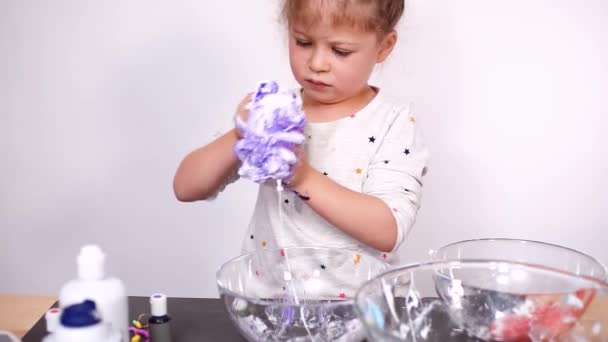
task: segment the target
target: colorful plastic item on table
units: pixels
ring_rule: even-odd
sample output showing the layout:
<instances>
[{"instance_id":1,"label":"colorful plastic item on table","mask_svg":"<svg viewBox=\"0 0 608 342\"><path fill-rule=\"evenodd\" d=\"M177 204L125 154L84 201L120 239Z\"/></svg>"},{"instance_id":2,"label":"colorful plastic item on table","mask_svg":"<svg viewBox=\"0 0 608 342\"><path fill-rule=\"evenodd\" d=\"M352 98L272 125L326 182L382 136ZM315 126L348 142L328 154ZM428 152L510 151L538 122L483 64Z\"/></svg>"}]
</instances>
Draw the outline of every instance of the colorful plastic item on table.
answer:
<instances>
[{"instance_id":1,"label":"colorful plastic item on table","mask_svg":"<svg viewBox=\"0 0 608 342\"><path fill-rule=\"evenodd\" d=\"M147 315L141 313L137 319L132 320L131 325L133 325L129 327L129 331L133 334L131 337L130 342L150 342L150 334L148 330L148 324L141 324L146 321L144 319Z\"/></svg>"}]
</instances>

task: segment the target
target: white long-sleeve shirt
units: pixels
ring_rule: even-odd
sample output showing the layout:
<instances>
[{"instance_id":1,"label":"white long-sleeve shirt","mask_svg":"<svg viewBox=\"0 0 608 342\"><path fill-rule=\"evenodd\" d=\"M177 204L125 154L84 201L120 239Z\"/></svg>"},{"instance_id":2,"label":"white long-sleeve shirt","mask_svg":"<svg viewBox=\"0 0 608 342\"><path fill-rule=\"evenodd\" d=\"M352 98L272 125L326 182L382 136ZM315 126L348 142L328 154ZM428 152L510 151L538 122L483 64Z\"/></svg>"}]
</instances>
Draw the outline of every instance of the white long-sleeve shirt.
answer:
<instances>
[{"instance_id":1,"label":"white long-sleeve shirt","mask_svg":"<svg viewBox=\"0 0 608 342\"><path fill-rule=\"evenodd\" d=\"M422 142L416 119L409 107L386 97L379 91L370 103L358 112L335 121L319 123L307 123L305 130L307 137L305 148L309 162L314 168L341 185L355 191L374 196L384 201L391 210L397 223L398 231L396 245L391 253L384 253L364 245L328 222L311 209L298 195L287 189L278 193L276 182L270 181L260 185L254 211L242 247L243 253L262 248L301 246L351 247L360 249L393 263L399 259L397 251L414 224L421 197L422 177L425 172L428 158L428 150ZM375 226L369 226L371 232ZM351 210L345 206L344 211ZM313 196L325 195L321 193Z\"/></svg>"}]
</instances>

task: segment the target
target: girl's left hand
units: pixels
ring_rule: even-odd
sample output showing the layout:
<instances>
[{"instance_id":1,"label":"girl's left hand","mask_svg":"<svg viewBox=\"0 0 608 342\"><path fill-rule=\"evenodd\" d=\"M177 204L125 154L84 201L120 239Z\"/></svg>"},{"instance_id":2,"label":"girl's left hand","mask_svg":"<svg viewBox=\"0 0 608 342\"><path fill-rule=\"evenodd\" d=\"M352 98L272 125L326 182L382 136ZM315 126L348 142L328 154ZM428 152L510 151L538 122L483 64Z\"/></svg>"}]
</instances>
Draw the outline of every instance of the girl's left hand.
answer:
<instances>
[{"instance_id":1,"label":"girl's left hand","mask_svg":"<svg viewBox=\"0 0 608 342\"><path fill-rule=\"evenodd\" d=\"M292 177L287 180L287 183L290 188L295 188L302 184L309 174L314 171L307 158L306 153L303 146L299 146L293 151L296 155L297 161L293 169L293 173Z\"/></svg>"}]
</instances>

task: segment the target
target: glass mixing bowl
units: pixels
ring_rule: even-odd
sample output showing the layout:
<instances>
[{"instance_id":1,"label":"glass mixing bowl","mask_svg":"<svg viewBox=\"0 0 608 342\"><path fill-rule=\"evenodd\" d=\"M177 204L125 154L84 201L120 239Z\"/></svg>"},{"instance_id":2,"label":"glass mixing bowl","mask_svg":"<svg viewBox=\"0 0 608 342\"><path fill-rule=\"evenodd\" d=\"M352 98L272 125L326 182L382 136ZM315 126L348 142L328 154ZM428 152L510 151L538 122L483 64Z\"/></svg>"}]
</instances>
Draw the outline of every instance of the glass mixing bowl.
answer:
<instances>
[{"instance_id":1,"label":"glass mixing bowl","mask_svg":"<svg viewBox=\"0 0 608 342\"><path fill-rule=\"evenodd\" d=\"M608 273L604 265L592 257L576 250L561 246L537 241L500 238L467 240L449 244L429 253L431 261L470 259L484 259L501 260L536 264L580 275L596 278L605 282L608 278Z\"/></svg>"},{"instance_id":2,"label":"glass mixing bowl","mask_svg":"<svg viewBox=\"0 0 608 342\"><path fill-rule=\"evenodd\" d=\"M470 260L441 261L409 265L388 271L365 283L356 294L356 309L372 341L565 341L608 341L608 315L597 313L608 304L608 284L596 279L565 272L538 265L498 260Z\"/></svg>"},{"instance_id":3,"label":"glass mixing bowl","mask_svg":"<svg viewBox=\"0 0 608 342\"><path fill-rule=\"evenodd\" d=\"M355 312L354 305L354 296L360 285L382 272L388 270L388 264L378 258L352 249L303 247L292 247L281 249L265 249L240 256L222 265L217 273L217 283L220 295L230 317L243 336L250 341L362 341L365 337L365 331Z\"/></svg>"}]
</instances>

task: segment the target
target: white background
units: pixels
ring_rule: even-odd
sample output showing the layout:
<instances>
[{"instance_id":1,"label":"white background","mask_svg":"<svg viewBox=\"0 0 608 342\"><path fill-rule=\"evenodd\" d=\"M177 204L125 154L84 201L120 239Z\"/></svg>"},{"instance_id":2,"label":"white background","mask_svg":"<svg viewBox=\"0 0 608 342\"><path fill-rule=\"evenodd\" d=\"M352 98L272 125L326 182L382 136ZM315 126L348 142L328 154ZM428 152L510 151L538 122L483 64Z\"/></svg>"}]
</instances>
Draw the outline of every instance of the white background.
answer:
<instances>
[{"instance_id":1,"label":"white background","mask_svg":"<svg viewBox=\"0 0 608 342\"><path fill-rule=\"evenodd\" d=\"M221 263L237 255L255 197L255 185L240 181L213 203L181 204L174 199L171 186L173 174L181 158L229 124L236 102L260 80L269 78L291 83L283 29L278 22L278 0L204 1L160 1L0 0L0 293L57 294L60 285L75 275L75 256L83 243L98 242L107 252L110 272L126 281L130 294L145 295L161 290L172 296L216 296L215 271ZM399 49L373 78L388 94L412 100L433 155L418 223L402 250L406 261L425 259L429 248L467 238L504 236L534 239L571 246L608 262L607 240L604 232L608 217L608 109L608 2L601 0L412 0L400 33Z\"/></svg>"}]
</instances>

